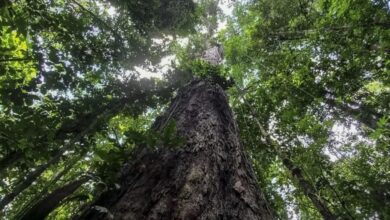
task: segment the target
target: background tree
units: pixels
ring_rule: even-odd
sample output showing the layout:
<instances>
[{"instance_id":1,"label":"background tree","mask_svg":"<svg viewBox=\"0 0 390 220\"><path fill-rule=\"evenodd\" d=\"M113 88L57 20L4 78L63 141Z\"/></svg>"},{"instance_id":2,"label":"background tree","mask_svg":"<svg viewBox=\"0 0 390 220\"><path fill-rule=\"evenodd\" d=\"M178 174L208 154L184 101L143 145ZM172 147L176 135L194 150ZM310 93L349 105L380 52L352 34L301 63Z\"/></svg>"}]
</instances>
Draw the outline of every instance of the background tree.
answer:
<instances>
[{"instance_id":1,"label":"background tree","mask_svg":"<svg viewBox=\"0 0 390 220\"><path fill-rule=\"evenodd\" d=\"M265 136L252 132L258 129L254 119L256 117L280 148L303 173L304 178L313 185L323 200L327 202L334 213L342 218L361 219L372 217L386 219L388 214L387 205L389 193L382 186L389 184L389 177L385 174L389 161L385 158L388 153L388 147L383 148L384 142L388 142L388 126L389 106L387 101L389 94L388 75L388 43L383 39L388 39L389 7L385 1L288 1L254 1L238 5L234 15L225 31L219 35L224 39L226 62L230 75L236 83L233 105L240 119L244 142L249 145L256 164L258 162L260 179L265 189L270 189L268 196L275 201L275 208L281 216L291 216L285 210L292 206L299 208L299 217L311 219L316 213L299 184L281 171L289 168L282 166L283 158L273 150L263 145ZM374 201L381 196L382 204ZM285 197L289 193L293 193L294 197ZM369 161L362 161L363 156Z\"/></svg>"}]
</instances>

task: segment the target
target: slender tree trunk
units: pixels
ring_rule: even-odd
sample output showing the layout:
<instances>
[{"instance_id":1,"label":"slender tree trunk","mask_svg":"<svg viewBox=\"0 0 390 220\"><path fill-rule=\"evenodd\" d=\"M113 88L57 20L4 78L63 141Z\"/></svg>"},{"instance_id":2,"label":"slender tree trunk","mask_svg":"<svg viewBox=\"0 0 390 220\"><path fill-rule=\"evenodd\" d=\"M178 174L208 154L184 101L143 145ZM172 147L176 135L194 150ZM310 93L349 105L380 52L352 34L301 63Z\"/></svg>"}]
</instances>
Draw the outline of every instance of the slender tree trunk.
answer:
<instances>
[{"instance_id":1,"label":"slender tree trunk","mask_svg":"<svg viewBox=\"0 0 390 220\"><path fill-rule=\"evenodd\" d=\"M21 152L15 151L10 152L10 153L0 160L0 177L2 177L2 172L13 164L20 160L22 158L23 154Z\"/></svg>"},{"instance_id":2,"label":"slender tree trunk","mask_svg":"<svg viewBox=\"0 0 390 220\"><path fill-rule=\"evenodd\" d=\"M331 212L327 205L324 201L319 195L317 191L311 183L306 180L302 173L302 170L298 167L294 165L292 161L289 158L285 157L281 159L283 163L290 172L291 174L298 183L301 188L306 196L311 200L313 204L317 209L323 217L326 220L333 220L337 219L335 215Z\"/></svg>"},{"instance_id":3,"label":"slender tree trunk","mask_svg":"<svg viewBox=\"0 0 390 220\"><path fill-rule=\"evenodd\" d=\"M318 192L312 184L306 180L302 173L302 171L299 167L295 166L288 156L283 153L280 146L273 140L272 140L271 136L265 129L257 117L256 111L254 109L250 104L246 103L244 97L242 97L245 103L247 104L256 123L259 128L261 136L265 139L266 144L273 147L275 151L282 160L283 165L289 170L292 176L306 196L311 200L313 204L325 220L333 220L337 219L324 200L320 197Z\"/></svg>"},{"instance_id":4,"label":"slender tree trunk","mask_svg":"<svg viewBox=\"0 0 390 220\"><path fill-rule=\"evenodd\" d=\"M44 198L47 193L52 186L56 184L59 180L71 170L73 166L83 155L82 153L82 155L74 157L68 161L67 162L63 170L56 174L45 186L42 190L31 198L28 203L21 208L15 218L19 219L23 216L25 216L27 212L31 212L32 207L42 198Z\"/></svg>"},{"instance_id":5,"label":"slender tree trunk","mask_svg":"<svg viewBox=\"0 0 390 220\"><path fill-rule=\"evenodd\" d=\"M55 190L38 202L27 212L25 213L23 217L21 217L21 220L28 220L32 219L37 220L45 219L45 217L59 205L64 199L70 195L76 190L84 183L89 179L84 177L78 180L69 183Z\"/></svg>"},{"instance_id":6,"label":"slender tree trunk","mask_svg":"<svg viewBox=\"0 0 390 220\"><path fill-rule=\"evenodd\" d=\"M55 163L59 161L63 153L63 151L61 151L57 153L57 155L50 159L47 163L40 166L26 176L23 181L18 184L9 194L5 195L1 201L0 202L0 211L25 189L31 185L48 167Z\"/></svg>"},{"instance_id":7,"label":"slender tree trunk","mask_svg":"<svg viewBox=\"0 0 390 220\"><path fill-rule=\"evenodd\" d=\"M326 104L334 108L339 109L343 112L342 113L355 119L369 128L373 129L374 131L377 127L377 121L384 116L375 112L374 112L368 108L363 106L358 106L360 107L354 108L350 107L348 104L338 103L333 99L331 98L326 98Z\"/></svg>"},{"instance_id":8,"label":"slender tree trunk","mask_svg":"<svg viewBox=\"0 0 390 220\"><path fill-rule=\"evenodd\" d=\"M179 92L164 116L157 119L153 127L158 131L162 131L170 120L176 120L177 134L186 140L184 145L174 149L170 149L159 146L158 150L151 150L143 149L131 165L122 172L121 191L104 193L95 204L96 209L90 209L80 217L84 219L100 219L104 218L125 219L246 219L273 219L271 212L259 188L249 161L243 150L238 137L238 129L224 93L221 87L199 80L195 80Z\"/></svg>"},{"instance_id":9,"label":"slender tree trunk","mask_svg":"<svg viewBox=\"0 0 390 220\"><path fill-rule=\"evenodd\" d=\"M22 182L21 182L8 194L3 197L0 201L0 211L13 200L17 196L23 191L30 186L33 182L39 178L42 173L52 165L57 163L63 156L64 152L73 148L75 144L83 138L87 134L92 131L100 120L106 120L110 116L111 116L126 104L124 103L120 102L113 105L112 109L105 109L102 113L97 116L79 133L71 140L67 143L60 149L58 151L46 164L41 165L27 175Z\"/></svg>"}]
</instances>

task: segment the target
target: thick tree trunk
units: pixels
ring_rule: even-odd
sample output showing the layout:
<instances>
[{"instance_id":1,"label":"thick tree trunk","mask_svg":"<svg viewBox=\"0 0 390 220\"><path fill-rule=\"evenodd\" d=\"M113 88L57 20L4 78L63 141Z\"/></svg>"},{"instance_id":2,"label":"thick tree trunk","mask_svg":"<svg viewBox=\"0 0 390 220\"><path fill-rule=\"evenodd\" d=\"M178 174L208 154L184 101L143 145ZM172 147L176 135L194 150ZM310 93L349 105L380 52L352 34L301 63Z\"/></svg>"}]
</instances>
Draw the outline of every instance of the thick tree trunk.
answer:
<instances>
[{"instance_id":1,"label":"thick tree trunk","mask_svg":"<svg viewBox=\"0 0 390 220\"><path fill-rule=\"evenodd\" d=\"M243 150L238 137L238 129L224 93L221 87L199 80L195 80L179 92L164 116L157 119L153 127L158 131L162 131L170 120L175 120L178 134L186 140L185 144L175 149L168 149L158 145L159 150L143 150L129 167L123 171L121 190L104 194L95 204L96 209L91 209L82 216L83 219L99 219L103 218L126 219L264 219L273 219L271 211L259 189L249 161Z\"/></svg>"}]
</instances>

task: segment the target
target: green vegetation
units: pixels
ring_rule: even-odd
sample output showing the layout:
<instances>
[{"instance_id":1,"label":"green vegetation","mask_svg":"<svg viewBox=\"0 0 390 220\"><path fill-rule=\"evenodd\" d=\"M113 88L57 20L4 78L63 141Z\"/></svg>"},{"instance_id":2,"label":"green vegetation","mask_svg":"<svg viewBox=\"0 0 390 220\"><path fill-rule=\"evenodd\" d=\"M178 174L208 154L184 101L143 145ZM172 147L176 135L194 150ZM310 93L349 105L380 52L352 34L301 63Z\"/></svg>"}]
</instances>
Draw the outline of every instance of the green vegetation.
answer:
<instances>
[{"instance_id":1,"label":"green vegetation","mask_svg":"<svg viewBox=\"0 0 390 220\"><path fill-rule=\"evenodd\" d=\"M124 163L128 163L140 147L178 149L185 141L176 135L175 121L168 121L162 134L150 130L154 120L165 108L178 89L195 77L204 78L222 86L227 92L240 129L242 142L252 160L259 183L278 218L321 219L325 210L320 211L316 201L325 205L327 210L340 219L390 219L390 4L384 0L250 0L232 2L233 15L225 16L217 6L224 1L203 0L194 2L190 0L99 0L95 1L83 0L6 0L0 2L0 211L0 219L22 219L40 201L56 190L84 177L89 180L60 202L58 207L49 214L48 219L68 219L78 214L105 190L116 187L117 175ZM218 42L224 46L224 62L218 66L199 60L203 52ZM141 78L144 71L160 73L163 78ZM168 64L160 61L174 54L175 60ZM217 30L224 19L227 26Z\"/></svg>"}]
</instances>

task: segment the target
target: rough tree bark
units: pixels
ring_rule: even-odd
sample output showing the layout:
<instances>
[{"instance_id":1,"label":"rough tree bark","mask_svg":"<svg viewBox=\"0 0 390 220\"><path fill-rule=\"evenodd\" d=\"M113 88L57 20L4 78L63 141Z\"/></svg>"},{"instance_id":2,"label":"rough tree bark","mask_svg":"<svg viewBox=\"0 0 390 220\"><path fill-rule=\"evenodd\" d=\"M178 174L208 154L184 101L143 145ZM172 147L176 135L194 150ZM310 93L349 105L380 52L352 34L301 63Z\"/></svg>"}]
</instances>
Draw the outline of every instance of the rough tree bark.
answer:
<instances>
[{"instance_id":1,"label":"rough tree bark","mask_svg":"<svg viewBox=\"0 0 390 220\"><path fill-rule=\"evenodd\" d=\"M156 120L153 129L161 132L170 120L176 120L177 134L186 140L185 145L174 149L168 149L158 145L158 150L143 149L134 160L134 162L123 169L121 181L121 189L115 192L111 191L104 194L95 202L94 207L105 212L100 212L95 209L91 208L80 217L84 219L194 219L273 219L271 212L258 186L249 161L243 150L238 135L238 129L224 93L220 86L211 84L201 80L195 80L180 91L165 114Z\"/></svg>"}]
</instances>

